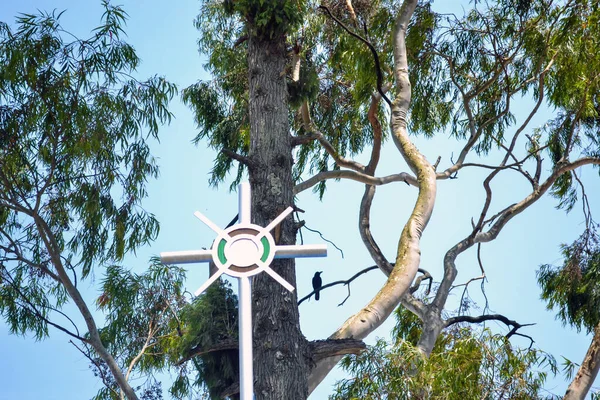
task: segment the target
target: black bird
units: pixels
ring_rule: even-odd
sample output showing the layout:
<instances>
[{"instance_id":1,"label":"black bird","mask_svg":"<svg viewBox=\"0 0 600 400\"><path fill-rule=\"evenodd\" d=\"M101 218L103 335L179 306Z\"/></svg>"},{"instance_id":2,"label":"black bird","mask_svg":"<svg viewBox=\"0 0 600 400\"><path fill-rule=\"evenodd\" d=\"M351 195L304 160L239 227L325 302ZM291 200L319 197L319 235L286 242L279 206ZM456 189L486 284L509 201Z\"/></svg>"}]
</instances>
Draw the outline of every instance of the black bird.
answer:
<instances>
[{"instance_id":1,"label":"black bird","mask_svg":"<svg viewBox=\"0 0 600 400\"><path fill-rule=\"evenodd\" d=\"M320 298L320 293L319 289L321 288L322 284L322 279L319 275L324 271L317 271L314 275L312 279L312 284L315 294L315 299L317 302Z\"/></svg>"}]
</instances>

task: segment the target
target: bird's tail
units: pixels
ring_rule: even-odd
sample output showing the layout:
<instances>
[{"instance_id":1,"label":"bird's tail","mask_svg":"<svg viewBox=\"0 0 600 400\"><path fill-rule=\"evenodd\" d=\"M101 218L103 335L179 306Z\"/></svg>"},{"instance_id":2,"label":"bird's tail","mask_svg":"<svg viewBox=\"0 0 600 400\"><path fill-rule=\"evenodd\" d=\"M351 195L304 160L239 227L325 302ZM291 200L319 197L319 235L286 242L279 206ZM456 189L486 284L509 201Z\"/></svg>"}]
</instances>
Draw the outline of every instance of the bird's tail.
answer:
<instances>
[{"instance_id":1,"label":"bird's tail","mask_svg":"<svg viewBox=\"0 0 600 400\"><path fill-rule=\"evenodd\" d=\"M317 302L320 298L320 293L321 292L317 291L315 293L315 299Z\"/></svg>"}]
</instances>

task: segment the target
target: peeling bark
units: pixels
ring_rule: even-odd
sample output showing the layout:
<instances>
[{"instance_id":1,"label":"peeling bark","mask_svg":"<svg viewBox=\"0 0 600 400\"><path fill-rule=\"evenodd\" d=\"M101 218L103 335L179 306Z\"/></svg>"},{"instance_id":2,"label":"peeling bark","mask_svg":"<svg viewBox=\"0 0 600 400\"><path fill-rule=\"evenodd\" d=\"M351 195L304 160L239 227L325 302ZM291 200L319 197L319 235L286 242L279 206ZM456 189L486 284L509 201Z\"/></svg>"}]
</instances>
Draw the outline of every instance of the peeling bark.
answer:
<instances>
[{"instance_id":1,"label":"peeling bark","mask_svg":"<svg viewBox=\"0 0 600 400\"><path fill-rule=\"evenodd\" d=\"M408 290L418 271L420 260L420 239L432 213L435 200L436 186L436 178L434 170L430 164L409 139L406 121L411 95L405 44L406 29L417 4L417 0L408 0L401 6L394 34L394 69L396 81L396 97L392 105L391 123L394 140L401 154L415 175L419 191L415 206L400 236L395 265L385 284L373 299L361 310L346 321L330 338L335 339L351 338L356 339L363 339L386 320L400 302L403 295ZM309 384L311 392L342 357L338 356L324 359L316 365L311 374Z\"/></svg>"}]
</instances>

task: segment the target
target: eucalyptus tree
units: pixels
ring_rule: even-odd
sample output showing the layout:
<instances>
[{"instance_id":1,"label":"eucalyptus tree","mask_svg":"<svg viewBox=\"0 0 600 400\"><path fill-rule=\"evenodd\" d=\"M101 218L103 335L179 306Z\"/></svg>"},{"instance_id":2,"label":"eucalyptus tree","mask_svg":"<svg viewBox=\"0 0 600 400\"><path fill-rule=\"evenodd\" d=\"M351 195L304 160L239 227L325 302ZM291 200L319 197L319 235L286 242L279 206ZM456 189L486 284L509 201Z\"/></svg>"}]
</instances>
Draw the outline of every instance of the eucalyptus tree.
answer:
<instances>
[{"instance_id":1,"label":"eucalyptus tree","mask_svg":"<svg viewBox=\"0 0 600 400\"><path fill-rule=\"evenodd\" d=\"M421 333L422 323L417 317L404 309L398 308L395 314L397 321L390 342L380 339L364 353L345 357L341 363L350 376L337 384L331 400L354 399L470 399L545 399L549 398L544 386L548 373L557 373L556 362L552 356L539 350L530 348L521 349L512 345L506 336L491 333L489 329L455 326L441 334L429 358L423 358L416 344Z\"/></svg>"},{"instance_id":2,"label":"eucalyptus tree","mask_svg":"<svg viewBox=\"0 0 600 400\"><path fill-rule=\"evenodd\" d=\"M107 386L103 397L138 399L128 380L133 369L152 362L146 357L140 365L140 354L156 343L168 325L167 310L176 308L181 292L181 270L155 263L147 274L137 275L118 265L126 254L155 238L158 233L158 221L139 206L146 193L146 181L157 176L157 166L149 151L149 141L156 138L159 125L171 119L166 103L177 93L174 87L158 75L142 82L131 77L139 63L133 47L121 40L126 15L121 8L112 6L105 0L102 22L87 39L79 39L62 28L59 12L19 15L13 29L8 23L0 22L0 312L14 334L32 333L37 339L44 338L54 328L70 336L74 345L88 357ZM94 276L103 276L103 292L96 305L107 311L105 328L100 327L92 303L87 302L80 286ZM133 320L132 312L144 308L144 318ZM119 332L129 333L127 343L117 340ZM73 314L64 312L66 304L73 304ZM108 342L121 344L117 352Z\"/></svg>"},{"instance_id":3,"label":"eucalyptus tree","mask_svg":"<svg viewBox=\"0 0 600 400\"><path fill-rule=\"evenodd\" d=\"M375 297L328 337L331 347L325 351L315 343L306 343L300 331L295 294L289 294L268 278L258 277L253 290L256 390L258 399L305 398L346 353L359 349L343 347L339 339L363 339L386 320L400 303L416 315L424 324L416 344L420 354L430 357L442 332L460 323L476 323L494 319L509 324L513 331L522 326L501 315L453 315L446 314L448 296L455 285L459 256L496 239L506 226L545 195L555 196L563 208L570 211L584 187L577 174L578 168L600 165L598 57L593 57L599 47L597 1L504 0L496 3L475 2L461 16L436 13L431 1L327 1L322 3L298 0L276 1L268 0L218 1L204 0L196 24L200 32L200 51L208 57L206 67L213 78L184 90L184 100L193 108L200 132L195 141L207 140L218 152L210 182L220 185L233 168L236 172L234 184L247 172L254 190L255 223L265 224L294 201L293 195L313 187L323 197L328 179L350 179L365 185L359 213L359 230L365 247L387 280ZM441 282L429 293L419 293L420 243L437 201L454 201L436 197L437 183L450 185L467 169L489 172L474 188L474 192L483 185L484 203L471 222L470 232L445 253ZM413 209L404 226L397 228L398 248L390 259L384 254L370 230L370 214L377 186L388 184L404 185L417 193ZM524 181L531 189L524 197L511 204L496 204L492 182L509 173ZM442 134L461 146L460 154L421 154L410 135L432 136ZM385 139L391 137L397 151L398 173L381 177L377 172ZM288 220L275 234L278 243L292 244L300 226ZM294 284L293 260L275 261L274 270ZM550 114L544 125L533 127L533 118ZM366 165L352 159L359 154L370 155Z\"/></svg>"},{"instance_id":4,"label":"eucalyptus tree","mask_svg":"<svg viewBox=\"0 0 600 400\"><path fill-rule=\"evenodd\" d=\"M543 289L542 296L548 303L548 308L558 308L558 317L563 323L573 325L579 332L582 328L588 333L592 333L592 340L586 354L565 394L564 399L572 400L576 399L581 400L585 399L600 371L600 239L596 231L597 226L588 214L587 224L583 234L570 245L563 245L564 260L562 265L558 267L544 264L538 273L538 280ZM573 373L574 364L568 360L566 364L569 378Z\"/></svg>"}]
</instances>

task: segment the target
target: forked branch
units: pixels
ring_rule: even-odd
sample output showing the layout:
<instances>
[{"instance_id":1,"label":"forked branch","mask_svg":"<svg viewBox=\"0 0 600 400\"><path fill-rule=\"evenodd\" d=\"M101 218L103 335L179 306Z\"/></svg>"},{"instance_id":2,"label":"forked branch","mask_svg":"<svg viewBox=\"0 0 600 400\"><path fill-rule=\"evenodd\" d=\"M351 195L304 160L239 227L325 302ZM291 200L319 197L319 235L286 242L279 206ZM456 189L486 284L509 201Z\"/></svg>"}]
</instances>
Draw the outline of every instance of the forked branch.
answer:
<instances>
[{"instance_id":1,"label":"forked branch","mask_svg":"<svg viewBox=\"0 0 600 400\"><path fill-rule=\"evenodd\" d=\"M323 290L333 286L340 285L346 285L348 288L348 294L346 298L337 306L343 305L350 295L350 283L356 279L360 276L374 269L378 269L378 265L374 265L366 268L358 272L347 280L340 280L329 283L322 286L319 290L321 293ZM314 289L312 292L302 298L298 301L298 305L299 305L306 300L310 299L315 293Z\"/></svg>"}]
</instances>

